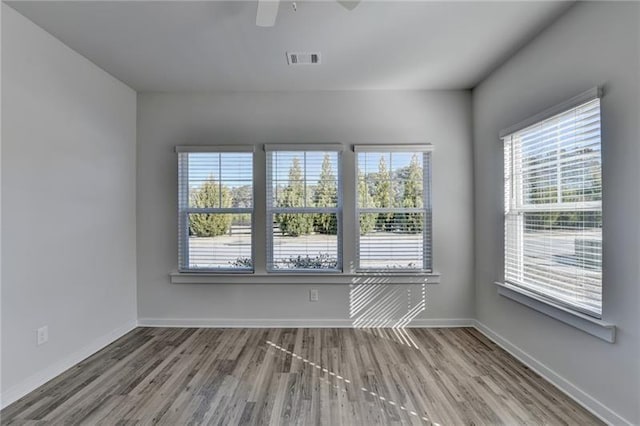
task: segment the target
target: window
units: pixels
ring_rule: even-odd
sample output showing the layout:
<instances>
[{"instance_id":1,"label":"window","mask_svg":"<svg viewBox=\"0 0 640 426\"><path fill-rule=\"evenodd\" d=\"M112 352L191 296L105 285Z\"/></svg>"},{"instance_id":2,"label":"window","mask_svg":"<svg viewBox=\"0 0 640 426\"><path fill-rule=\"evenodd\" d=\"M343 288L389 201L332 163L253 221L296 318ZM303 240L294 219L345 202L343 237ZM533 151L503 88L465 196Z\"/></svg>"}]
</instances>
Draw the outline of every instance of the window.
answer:
<instances>
[{"instance_id":1,"label":"window","mask_svg":"<svg viewBox=\"0 0 640 426\"><path fill-rule=\"evenodd\" d=\"M383 270L432 271L431 243L431 194L430 189L431 171L431 154L426 147L394 147L387 150L383 147L367 146L356 146L357 164L357 217L359 222L358 263L358 270Z\"/></svg>"},{"instance_id":2,"label":"window","mask_svg":"<svg viewBox=\"0 0 640 426\"><path fill-rule=\"evenodd\" d=\"M206 148L178 147L179 203L179 269L183 271L224 271L251 272L253 268L252 243L253 189L253 152L243 152L236 147L229 151L222 151L224 147L210 148L221 150L208 152Z\"/></svg>"},{"instance_id":3,"label":"window","mask_svg":"<svg viewBox=\"0 0 640 426\"><path fill-rule=\"evenodd\" d=\"M357 188L350 184L348 204L344 206L350 223L360 223L352 228L355 240L347 241L348 252L343 256L343 215L342 174L343 144L266 144L264 148L265 156L257 155L260 170L264 164L265 178L254 176L254 146L178 146L178 270L171 273L171 281L177 283L248 283L295 282L295 273L324 274L322 282L353 284L353 272L374 273L387 276L388 282L410 284L438 281L438 274L432 272L431 225L431 154L429 145L394 145L354 146L354 162L348 164L348 178L357 180ZM345 261L349 266L349 274L343 274Z\"/></svg>"},{"instance_id":4,"label":"window","mask_svg":"<svg viewBox=\"0 0 640 426\"><path fill-rule=\"evenodd\" d=\"M504 136L505 206L505 281L569 308L599 318L602 311L602 209L600 107L599 94L567 107L557 108L553 115L548 113L544 119L528 120L528 124Z\"/></svg>"},{"instance_id":5,"label":"window","mask_svg":"<svg viewBox=\"0 0 640 426\"><path fill-rule=\"evenodd\" d=\"M304 145L294 146L275 146L267 145L267 271L342 271L341 241L340 146L327 146L321 145L313 147Z\"/></svg>"}]
</instances>

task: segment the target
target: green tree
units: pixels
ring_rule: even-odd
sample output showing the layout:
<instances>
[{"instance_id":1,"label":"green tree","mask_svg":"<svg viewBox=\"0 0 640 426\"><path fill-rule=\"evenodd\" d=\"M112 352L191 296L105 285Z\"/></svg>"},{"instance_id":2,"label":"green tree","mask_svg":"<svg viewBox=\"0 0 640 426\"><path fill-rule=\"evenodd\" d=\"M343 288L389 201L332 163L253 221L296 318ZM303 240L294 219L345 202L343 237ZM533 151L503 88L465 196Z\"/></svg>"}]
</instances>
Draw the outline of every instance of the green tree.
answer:
<instances>
[{"instance_id":1,"label":"green tree","mask_svg":"<svg viewBox=\"0 0 640 426\"><path fill-rule=\"evenodd\" d=\"M304 180L302 174L299 159L294 156L289 173L289 181L278 200L278 207L303 207L306 205L305 200ZM313 231L314 219L313 215L309 214L300 214L282 213L275 215L275 220L278 224L281 232L285 235L292 236L296 236L309 234Z\"/></svg>"},{"instance_id":2,"label":"green tree","mask_svg":"<svg viewBox=\"0 0 640 426\"><path fill-rule=\"evenodd\" d=\"M198 208L223 207L231 207L231 193L227 187L221 186L212 176L206 182L192 192L190 206ZM189 231L191 235L202 237L208 237L219 236L227 233L231 229L232 215L226 214L199 214L190 214Z\"/></svg>"},{"instance_id":3,"label":"green tree","mask_svg":"<svg viewBox=\"0 0 640 426\"><path fill-rule=\"evenodd\" d=\"M555 176L555 169L552 174L548 165L556 161L556 152L551 152L543 156L533 156L526 158L523 162L530 170L524 195L525 203L542 205L547 204L556 204L558 201L558 182ZM530 229L549 229L554 227L560 218L560 212L546 211L543 210L538 212L525 214L524 218L526 227Z\"/></svg>"},{"instance_id":4,"label":"green tree","mask_svg":"<svg viewBox=\"0 0 640 426\"><path fill-rule=\"evenodd\" d=\"M574 180L573 185L565 184L562 190L562 203L575 203L601 200L602 187L599 154L592 149L586 148L567 154L566 164L569 160L577 162L583 162L586 160L580 159L573 159L572 156L577 156L592 157L588 164L582 163L583 167L589 168L590 172L583 175L580 182L575 182L575 169L567 167L563 174L563 180L567 181ZM563 212L557 219L555 225L566 227L575 227L589 225L596 228L601 227L601 217L598 211L586 211L576 212ZM594 153L598 156L593 158Z\"/></svg>"},{"instance_id":5,"label":"green tree","mask_svg":"<svg viewBox=\"0 0 640 426\"><path fill-rule=\"evenodd\" d=\"M243 185L230 188L231 190L232 202L231 207L236 208L251 208L253 203L253 189L252 185ZM247 214L237 214L233 215L232 229L235 231L238 228L247 228L251 223L251 214L245 213Z\"/></svg>"},{"instance_id":6,"label":"green tree","mask_svg":"<svg viewBox=\"0 0 640 426\"><path fill-rule=\"evenodd\" d=\"M315 192L313 202L316 207L326 207L335 206L337 202L337 181L332 169L330 154L325 154L321 168L321 172ZM330 214L322 213L315 215L314 221L314 230L320 233L333 235L337 234L337 219L335 214Z\"/></svg>"},{"instance_id":7,"label":"green tree","mask_svg":"<svg viewBox=\"0 0 640 426\"><path fill-rule=\"evenodd\" d=\"M527 180L524 197L526 203L540 205L554 205L558 203L572 203L601 200L601 180L599 155L594 156L590 164L594 171L584 178L581 184L571 183L575 172L572 168L566 166L572 163L585 161L582 157L595 154L591 148L581 150L573 151L550 152L543 155L533 155L526 158L523 162L530 171ZM597 228L602 226L602 220L601 213L597 211L568 211L562 212L547 210L525 214L525 224L528 229L539 230L539 229L570 228L580 227L586 223L590 223ZM550 170L550 164L554 164L562 162L565 166L555 165L559 169Z\"/></svg>"},{"instance_id":8,"label":"green tree","mask_svg":"<svg viewBox=\"0 0 640 426\"><path fill-rule=\"evenodd\" d=\"M402 182L402 206L405 208L423 208L423 177L422 168L419 161L418 155L414 154L411 159L410 163L407 170L406 177ZM422 232L423 226L423 215L420 213L406 213L402 215L402 231L412 233L418 233Z\"/></svg>"},{"instance_id":9,"label":"green tree","mask_svg":"<svg viewBox=\"0 0 640 426\"><path fill-rule=\"evenodd\" d=\"M367 183L363 174L359 171L358 182L358 207L363 208L373 208L377 206L373 197L368 190ZM378 215L375 213L365 213L360 215L359 221L360 223L360 235L364 235L372 231L375 227Z\"/></svg>"},{"instance_id":10,"label":"green tree","mask_svg":"<svg viewBox=\"0 0 640 426\"><path fill-rule=\"evenodd\" d=\"M378 171L374 178L374 201L378 208L388 208L392 207L392 190L390 176L384 156L381 156L378 167ZM390 230L393 222L393 213L380 213L377 218L376 228L380 230Z\"/></svg>"},{"instance_id":11,"label":"green tree","mask_svg":"<svg viewBox=\"0 0 640 426\"><path fill-rule=\"evenodd\" d=\"M232 207L237 208L249 208L252 206L253 194L253 189L252 185L243 185L231 188L232 202Z\"/></svg>"}]
</instances>

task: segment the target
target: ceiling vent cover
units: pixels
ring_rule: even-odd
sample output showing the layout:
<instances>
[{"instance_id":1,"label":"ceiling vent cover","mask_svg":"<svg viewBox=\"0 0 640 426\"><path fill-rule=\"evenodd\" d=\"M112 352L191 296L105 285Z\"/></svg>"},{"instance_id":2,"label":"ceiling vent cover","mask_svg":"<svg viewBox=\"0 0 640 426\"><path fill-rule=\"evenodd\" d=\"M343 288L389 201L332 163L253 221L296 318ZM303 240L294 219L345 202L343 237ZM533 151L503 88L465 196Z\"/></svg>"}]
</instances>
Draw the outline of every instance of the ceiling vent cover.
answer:
<instances>
[{"instance_id":1,"label":"ceiling vent cover","mask_svg":"<svg viewBox=\"0 0 640 426\"><path fill-rule=\"evenodd\" d=\"M320 64L320 52L286 52L287 59L288 65L303 65Z\"/></svg>"}]
</instances>

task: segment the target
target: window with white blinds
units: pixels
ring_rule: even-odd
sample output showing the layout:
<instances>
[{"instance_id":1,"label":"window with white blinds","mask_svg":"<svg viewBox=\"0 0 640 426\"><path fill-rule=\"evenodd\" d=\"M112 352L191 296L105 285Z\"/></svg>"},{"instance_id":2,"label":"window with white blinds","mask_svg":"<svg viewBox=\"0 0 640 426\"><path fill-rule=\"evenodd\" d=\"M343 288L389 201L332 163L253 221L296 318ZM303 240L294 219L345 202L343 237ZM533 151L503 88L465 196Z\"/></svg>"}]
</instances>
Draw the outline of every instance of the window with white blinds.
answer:
<instances>
[{"instance_id":1,"label":"window with white blinds","mask_svg":"<svg viewBox=\"0 0 640 426\"><path fill-rule=\"evenodd\" d=\"M431 154L428 149L409 148L405 149L398 147L388 151L374 146L356 146L357 164L357 216L359 223L357 260L359 270L383 270L432 271L431 241Z\"/></svg>"},{"instance_id":2,"label":"window with white blinds","mask_svg":"<svg viewBox=\"0 0 640 426\"><path fill-rule=\"evenodd\" d=\"M192 148L178 148L179 203L179 270L184 271L214 271L253 272L252 238L253 196L253 153L242 151L209 152L204 149Z\"/></svg>"},{"instance_id":3,"label":"window with white blinds","mask_svg":"<svg viewBox=\"0 0 640 426\"><path fill-rule=\"evenodd\" d=\"M342 270L341 239L341 207L340 150L320 146L307 150L298 150L293 146L266 146L267 156L267 271L310 271L317 272Z\"/></svg>"},{"instance_id":4,"label":"window with white blinds","mask_svg":"<svg viewBox=\"0 0 640 426\"><path fill-rule=\"evenodd\" d=\"M505 281L574 310L600 318L602 310L602 200L600 114L600 99L595 96L550 117L504 136L505 224Z\"/></svg>"}]
</instances>

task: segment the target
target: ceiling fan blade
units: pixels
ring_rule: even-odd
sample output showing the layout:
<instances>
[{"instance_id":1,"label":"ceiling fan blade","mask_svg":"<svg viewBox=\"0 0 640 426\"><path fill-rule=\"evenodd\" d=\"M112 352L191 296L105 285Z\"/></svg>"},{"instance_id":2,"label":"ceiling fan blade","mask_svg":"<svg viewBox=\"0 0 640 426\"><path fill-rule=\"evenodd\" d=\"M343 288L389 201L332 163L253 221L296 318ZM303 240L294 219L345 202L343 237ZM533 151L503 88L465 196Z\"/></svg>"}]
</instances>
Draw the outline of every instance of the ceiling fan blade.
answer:
<instances>
[{"instance_id":1,"label":"ceiling fan blade","mask_svg":"<svg viewBox=\"0 0 640 426\"><path fill-rule=\"evenodd\" d=\"M350 11L356 8L360 2L360 0L337 0L338 3L346 9Z\"/></svg>"},{"instance_id":2,"label":"ceiling fan blade","mask_svg":"<svg viewBox=\"0 0 640 426\"><path fill-rule=\"evenodd\" d=\"M273 27L277 16L279 4L279 0L258 0L257 12L256 19L256 25L262 27Z\"/></svg>"}]
</instances>

